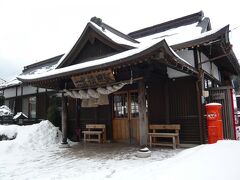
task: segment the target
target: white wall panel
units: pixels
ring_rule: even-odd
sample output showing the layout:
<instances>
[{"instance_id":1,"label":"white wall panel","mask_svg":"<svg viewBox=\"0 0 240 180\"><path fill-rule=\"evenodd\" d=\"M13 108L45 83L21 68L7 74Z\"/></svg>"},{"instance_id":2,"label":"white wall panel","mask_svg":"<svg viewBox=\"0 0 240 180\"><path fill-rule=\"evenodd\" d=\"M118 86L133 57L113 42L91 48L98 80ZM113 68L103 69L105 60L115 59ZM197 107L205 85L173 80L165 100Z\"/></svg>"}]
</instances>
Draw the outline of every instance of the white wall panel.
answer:
<instances>
[{"instance_id":1,"label":"white wall panel","mask_svg":"<svg viewBox=\"0 0 240 180\"><path fill-rule=\"evenodd\" d=\"M202 69L206 71L207 73L211 74L211 66L210 62L207 62L202 64ZM209 59L205 54L201 53L201 61L203 62L209 60Z\"/></svg>"},{"instance_id":2,"label":"white wall panel","mask_svg":"<svg viewBox=\"0 0 240 180\"><path fill-rule=\"evenodd\" d=\"M7 98L16 97L16 87L12 87L12 88L5 89L4 92L4 97Z\"/></svg>"},{"instance_id":3,"label":"white wall panel","mask_svg":"<svg viewBox=\"0 0 240 180\"><path fill-rule=\"evenodd\" d=\"M193 50L183 50L176 52L179 56L185 60L194 67L195 67L194 56Z\"/></svg>"},{"instance_id":4,"label":"white wall panel","mask_svg":"<svg viewBox=\"0 0 240 180\"><path fill-rule=\"evenodd\" d=\"M220 81L221 77L220 79L220 73L218 68L213 62L212 65L212 73L213 77L214 77L218 80Z\"/></svg>"},{"instance_id":5,"label":"white wall panel","mask_svg":"<svg viewBox=\"0 0 240 180\"><path fill-rule=\"evenodd\" d=\"M37 88L36 87L28 86L24 86L23 89L23 95L26 95L33 94L37 93Z\"/></svg>"},{"instance_id":6,"label":"white wall panel","mask_svg":"<svg viewBox=\"0 0 240 180\"><path fill-rule=\"evenodd\" d=\"M169 79L170 78L175 78L189 76L188 74L181 72L171 68L167 67L167 71Z\"/></svg>"}]
</instances>

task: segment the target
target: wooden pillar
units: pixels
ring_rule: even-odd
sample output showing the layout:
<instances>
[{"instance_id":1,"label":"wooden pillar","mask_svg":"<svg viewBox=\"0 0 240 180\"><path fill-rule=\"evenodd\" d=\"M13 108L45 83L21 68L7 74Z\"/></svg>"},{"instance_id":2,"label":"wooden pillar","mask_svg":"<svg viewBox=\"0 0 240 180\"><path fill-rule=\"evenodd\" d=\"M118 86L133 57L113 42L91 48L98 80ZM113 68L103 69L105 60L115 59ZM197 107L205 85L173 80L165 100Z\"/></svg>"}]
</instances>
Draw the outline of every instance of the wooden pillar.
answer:
<instances>
[{"instance_id":1,"label":"wooden pillar","mask_svg":"<svg viewBox=\"0 0 240 180\"><path fill-rule=\"evenodd\" d=\"M39 89L37 86L36 91L36 114L35 121L38 119L40 119L39 110ZM42 117L41 116L41 118L42 118Z\"/></svg>"},{"instance_id":2,"label":"wooden pillar","mask_svg":"<svg viewBox=\"0 0 240 180\"><path fill-rule=\"evenodd\" d=\"M198 72L196 84L197 98L198 118L199 116L199 127L200 143L203 144L205 143L204 126L204 121L203 123L204 118L203 114L202 97L203 86L204 80L204 76L202 68L202 64L201 63L202 61L201 56L201 52L196 48L194 49L194 53L195 67L197 68Z\"/></svg>"},{"instance_id":3,"label":"wooden pillar","mask_svg":"<svg viewBox=\"0 0 240 180\"><path fill-rule=\"evenodd\" d=\"M62 144L67 144L67 111L66 96L65 98L64 93L62 93L62 120L61 118L62 122Z\"/></svg>"},{"instance_id":4,"label":"wooden pillar","mask_svg":"<svg viewBox=\"0 0 240 180\"><path fill-rule=\"evenodd\" d=\"M166 107L165 112L165 118L166 118L165 122L168 124L170 124L170 117L169 110L170 112L169 107L169 83L167 79L164 84L164 88L165 102L165 109Z\"/></svg>"},{"instance_id":5,"label":"wooden pillar","mask_svg":"<svg viewBox=\"0 0 240 180\"><path fill-rule=\"evenodd\" d=\"M18 109L17 108L18 103L17 100L18 102L18 97L17 92L18 86L16 86L15 99L14 113L15 114L16 114Z\"/></svg>"},{"instance_id":6,"label":"wooden pillar","mask_svg":"<svg viewBox=\"0 0 240 180\"><path fill-rule=\"evenodd\" d=\"M44 118L48 119L47 118L48 114L48 109L49 105L48 101L47 97L48 99L47 94L47 89L45 89L44 98L44 104L45 108L44 111Z\"/></svg>"},{"instance_id":7,"label":"wooden pillar","mask_svg":"<svg viewBox=\"0 0 240 180\"><path fill-rule=\"evenodd\" d=\"M148 120L146 110L146 98L145 93L146 91L145 84L144 80L140 80L138 83L138 95L139 113L139 130L140 146L147 146L148 134Z\"/></svg>"}]
</instances>

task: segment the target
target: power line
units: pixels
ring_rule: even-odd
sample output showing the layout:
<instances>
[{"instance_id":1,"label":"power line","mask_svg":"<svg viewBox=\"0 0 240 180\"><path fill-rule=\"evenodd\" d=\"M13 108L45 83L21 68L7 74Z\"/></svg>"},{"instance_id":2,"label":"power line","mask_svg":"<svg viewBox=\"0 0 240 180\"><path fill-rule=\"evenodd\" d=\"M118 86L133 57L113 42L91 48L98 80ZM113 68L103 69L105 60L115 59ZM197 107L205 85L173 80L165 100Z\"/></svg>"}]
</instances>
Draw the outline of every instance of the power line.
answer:
<instances>
[{"instance_id":1,"label":"power line","mask_svg":"<svg viewBox=\"0 0 240 180\"><path fill-rule=\"evenodd\" d=\"M7 81L3 79L1 77L0 80L4 81L5 82Z\"/></svg>"},{"instance_id":2,"label":"power line","mask_svg":"<svg viewBox=\"0 0 240 180\"><path fill-rule=\"evenodd\" d=\"M238 26L228 31L230 31L230 32L235 30L239 28L240 26L239 24Z\"/></svg>"}]
</instances>

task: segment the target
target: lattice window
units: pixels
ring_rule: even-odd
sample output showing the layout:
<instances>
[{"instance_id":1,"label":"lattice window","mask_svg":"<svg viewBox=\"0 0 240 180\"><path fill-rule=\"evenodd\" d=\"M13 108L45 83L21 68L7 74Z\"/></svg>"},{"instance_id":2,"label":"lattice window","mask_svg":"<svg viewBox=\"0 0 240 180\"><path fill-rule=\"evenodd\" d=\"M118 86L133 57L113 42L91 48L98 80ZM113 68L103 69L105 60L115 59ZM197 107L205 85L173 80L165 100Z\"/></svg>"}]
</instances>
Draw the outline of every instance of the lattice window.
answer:
<instances>
[{"instance_id":1,"label":"lattice window","mask_svg":"<svg viewBox=\"0 0 240 180\"><path fill-rule=\"evenodd\" d=\"M127 118L128 116L128 106L127 95L125 92L124 94L120 94L114 95L114 117L117 118Z\"/></svg>"}]
</instances>

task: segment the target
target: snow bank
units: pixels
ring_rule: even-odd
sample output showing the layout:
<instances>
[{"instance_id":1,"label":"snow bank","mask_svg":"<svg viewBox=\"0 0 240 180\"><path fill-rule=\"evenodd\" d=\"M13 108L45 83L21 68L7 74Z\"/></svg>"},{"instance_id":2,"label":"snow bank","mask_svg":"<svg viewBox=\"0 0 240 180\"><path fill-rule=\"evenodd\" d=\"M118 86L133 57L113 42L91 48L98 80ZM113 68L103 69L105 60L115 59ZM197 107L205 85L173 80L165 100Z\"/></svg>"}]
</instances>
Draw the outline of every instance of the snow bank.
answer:
<instances>
[{"instance_id":1,"label":"snow bank","mask_svg":"<svg viewBox=\"0 0 240 180\"><path fill-rule=\"evenodd\" d=\"M58 128L52 125L49 121L45 120L46 121L42 121L38 124L31 125L27 126L21 126L13 125L5 126L1 125L0 128L0 134L4 134L8 136L9 137L11 137L16 134L17 135L15 139L10 141L3 142L3 140L0 144L0 152L2 151L7 152L12 151L16 151L30 149L43 149L52 146L56 146L57 143L59 143L59 135Z\"/></svg>"},{"instance_id":2,"label":"snow bank","mask_svg":"<svg viewBox=\"0 0 240 180\"><path fill-rule=\"evenodd\" d=\"M240 159L239 155L240 149L240 141L223 140L225 141L218 141L217 143L209 145L203 145L183 151L176 156L167 160L158 162L148 163L140 167L137 167L128 171L115 174L114 179L123 179L127 177L136 179L141 180L149 179L153 180L157 180L161 179L168 180L211 180L215 179L220 180L224 180L228 179L235 180L239 180L239 176L237 173L239 169L238 166Z\"/></svg>"}]
</instances>

